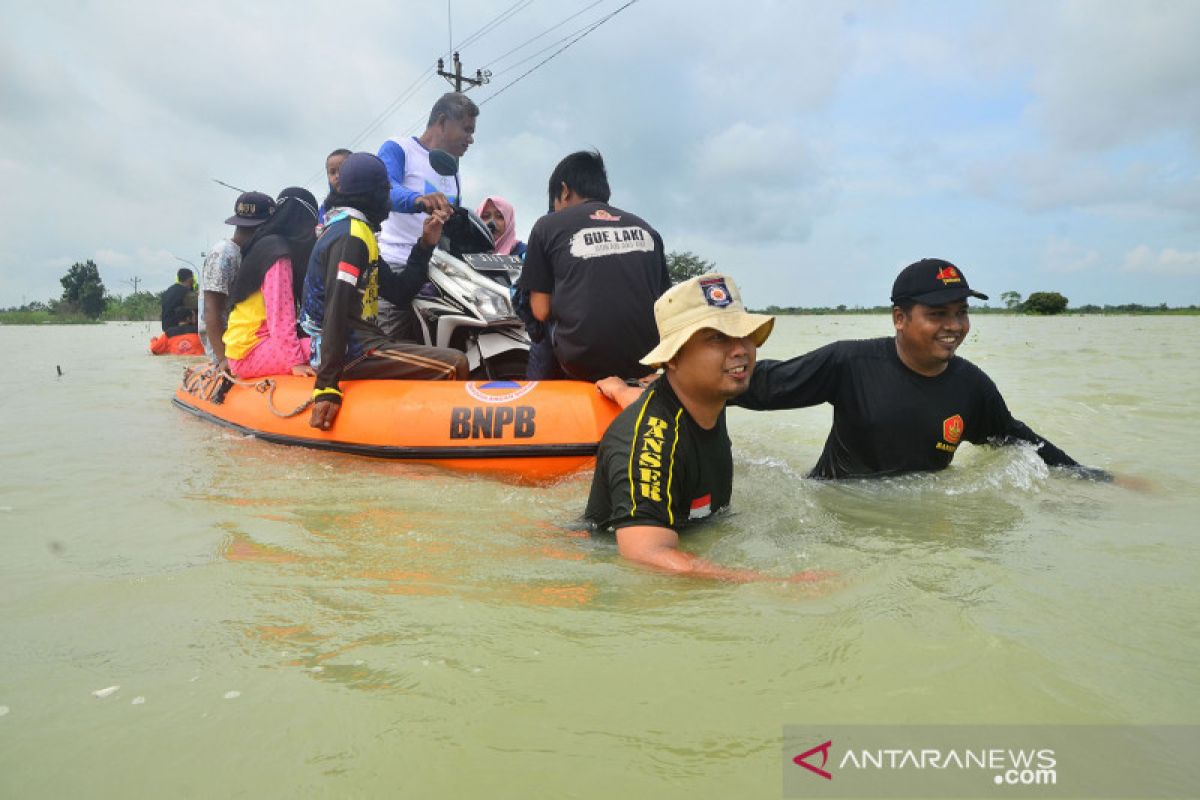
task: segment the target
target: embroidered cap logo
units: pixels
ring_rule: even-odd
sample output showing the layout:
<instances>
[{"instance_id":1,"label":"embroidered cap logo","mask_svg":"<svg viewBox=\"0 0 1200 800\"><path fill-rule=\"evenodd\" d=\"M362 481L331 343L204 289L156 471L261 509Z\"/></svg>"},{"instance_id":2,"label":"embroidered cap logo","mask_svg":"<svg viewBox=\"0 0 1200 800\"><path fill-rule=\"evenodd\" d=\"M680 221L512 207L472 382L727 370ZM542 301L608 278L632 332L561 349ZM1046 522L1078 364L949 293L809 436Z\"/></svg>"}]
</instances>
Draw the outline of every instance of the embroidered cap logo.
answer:
<instances>
[{"instance_id":1,"label":"embroidered cap logo","mask_svg":"<svg viewBox=\"0 0 1200 800\"><path fill-rule=\"evenodd\" d=\"M722 308L729 306L733 302L731 294L726 285L723 277L703 279L699 282L705 297L706 303L711 306Z\"/></svg>"},{"instance_id":2,"label":"embroidered cap logo","mask_svg":"<svg viewBox=\"0 0 1200 800\"><path fill-rule=\"evenodd\" d=\"M953 283L961 283L962 279L960 274L954 266L948 266L943 268L936 274L935 279L942 281L945 286Z\"/></svg>"}]
</instances>

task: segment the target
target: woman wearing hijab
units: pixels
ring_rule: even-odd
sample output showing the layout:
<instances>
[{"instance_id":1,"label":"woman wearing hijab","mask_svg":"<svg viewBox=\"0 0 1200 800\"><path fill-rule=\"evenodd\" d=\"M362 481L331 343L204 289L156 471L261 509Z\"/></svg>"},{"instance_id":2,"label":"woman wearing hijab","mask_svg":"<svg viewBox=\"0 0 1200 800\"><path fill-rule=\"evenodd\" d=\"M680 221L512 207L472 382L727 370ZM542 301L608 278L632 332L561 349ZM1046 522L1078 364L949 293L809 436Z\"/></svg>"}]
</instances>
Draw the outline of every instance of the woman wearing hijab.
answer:
<instances>
[{"instance_id":1,"label":"woman wearing hijab","mask_svg":"<svg viewBox=\"0 0 1200 800\"><path fill-rule=\"evenodd\" d=\"M492 232L495 244L495 253L516 255L524 260L527 244L516 239L515 214L513 207L507 200L498 196L488 196L479 206L476 213Z\"/></svg>"},{"instance_id":2,"label":"woman wearing hijab","mask_svg":"<svg viewBox=\"0 0 1200 800\"><path fill-rule=\"evenodd\" d=\"M545 324L534 316L530 307L529 293L514 288L514 307L518 316L524 324L532 342L526 374L547 377L562 377L553 349L551 340L546 334ZM524 262L526 251L526 244L517 240L515 225L515 213L512 205L502 197L492 195L486 198L478 207L477 214L493 233L496 254L516 255Z\"/></svg>"},{"instance_id":3,"label":"woman wearing hijab","mask_svg":"<svg viewBox=\"0 0 1200 800\"><path fill-rule=\"evenodd\" d=\"M289 373L294 366L306 364L310 355L310 339L297 336L296 309L310 255L314 245L317 220L317 201L306 189L291 187L280 193L275 211L269 220L260 226L243 250L243 259L231 288L229 321L223 339L230 369L236 377L245 379Z\"/></svg>"}]
</instances>

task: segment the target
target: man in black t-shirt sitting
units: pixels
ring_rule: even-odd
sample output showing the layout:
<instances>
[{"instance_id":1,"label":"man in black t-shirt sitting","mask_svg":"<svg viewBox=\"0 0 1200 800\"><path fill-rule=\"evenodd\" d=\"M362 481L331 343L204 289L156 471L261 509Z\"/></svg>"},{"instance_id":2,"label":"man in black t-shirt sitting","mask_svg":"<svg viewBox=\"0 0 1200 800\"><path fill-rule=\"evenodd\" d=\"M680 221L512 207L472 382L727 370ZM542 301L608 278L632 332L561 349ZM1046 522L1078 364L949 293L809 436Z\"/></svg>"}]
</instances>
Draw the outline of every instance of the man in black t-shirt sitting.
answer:
<instances>
[{"instance_id":1,"label":"man in black t-shirt sitting","mask_svg":"<svg viewBox=\"0 0 1200 800\"><path fill-rule=\"evenodd\" d=\"M550 213L537 221L531 232L519 287L528 292L534 317L549 323L549 333L560 371L528 375L530 379L567 378L594 381L610 376L638 378L651 372L638 361L657 342L653 309L655 300L671 286L661 236L638 216L608 205L610 191L602 157L596 152L577 152L566 157L557 165L549 180Z\"/></svg>"},{"instance_id":2,"label":"man in black t-shirt sitting","mask_svg":"<svg viewBox=\"0 0 1200 800\"><path fill-rule=\"evenodd\" d=\"M896 279L892 292L894 337L837 342L787 361L764 361L757 367L747 391L737 399L737 405L756 410L800 408L827 402L834 407L833 425L820 458L808 477L820 478L865 478L944 469L950 464L961 442L996 444L1030 443L1048 466L1067 468L1081 477L1112 480L1108 472L1083 466L1011 415L997 387L981 369L955 354L970 329L967 297L988 298L970 287L961 269L942 259L924 259L906 267Z\"/></svg>"},{"instance_id":3,"label":"man in black t-shirt sitting","mask_svg":"<svg viewBox=\"0 0 1200 800\"><path fill-rule=\"evenodd\" d=\"M670 288L653 306L661 341L640 363L649 366L664 366L665 372L643 392L612 376L597 383L598 390L625 407L606 432L600 444L585 519L600 530L615 530L619 552L625 558L666 571L736 581L775 579L751 570L733 570L713 564L678 550L678 530L727 507L731 498L733 467L730 441L725 424L725 403L745 391L755 366L756 348L766 340L774 324L773 317L746 313L734 282L721 274L707 274ZM797 579L813 578L804 572Z\"/></svg>"},{"instance_id":4,"label":"man in black t-shirt sitting","mask_svg":"<svg viewBox=\"0 0 1200 800\"><path fill-rule=\"evenodd\" d=\"M190 298L194 307L195 279L192 270L187 268L180 268L177 272L177 282L164 291L161 296L161 325L164 332L174 324L177 309L187 304Z\"/></svg>"}]
</instances>

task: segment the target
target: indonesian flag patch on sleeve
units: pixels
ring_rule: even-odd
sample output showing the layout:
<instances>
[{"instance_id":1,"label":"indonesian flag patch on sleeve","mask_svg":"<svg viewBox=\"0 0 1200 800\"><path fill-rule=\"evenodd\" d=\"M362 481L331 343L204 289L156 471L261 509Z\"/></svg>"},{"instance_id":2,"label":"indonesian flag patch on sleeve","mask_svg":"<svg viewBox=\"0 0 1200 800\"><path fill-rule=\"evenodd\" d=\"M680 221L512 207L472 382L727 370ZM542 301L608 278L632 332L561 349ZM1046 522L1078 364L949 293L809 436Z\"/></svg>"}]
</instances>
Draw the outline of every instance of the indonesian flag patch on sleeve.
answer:
<instances>
[{"instance_id":1,"label":"indonesian flag patch on sleeve","mask_svg":"<svg viewBox=\"0 0 1200 800\"><path fill-rule=\"evenodd\" d=\"M711 515L711 494L707 494L703 496L692 500L690 506L689 519L700 519Z\"/></svg>"},{"instance_id":2,"label":"indonesian flag patch on sleeve","mask_svg":"<svg viewBox=\"0 0 1200 800\"><path fill-rule=\"evenodd\" d=\"M348 283L356 287L360 274L360 268L343 261L338 263L337 279Z\"/></svg>"}]
</instances>

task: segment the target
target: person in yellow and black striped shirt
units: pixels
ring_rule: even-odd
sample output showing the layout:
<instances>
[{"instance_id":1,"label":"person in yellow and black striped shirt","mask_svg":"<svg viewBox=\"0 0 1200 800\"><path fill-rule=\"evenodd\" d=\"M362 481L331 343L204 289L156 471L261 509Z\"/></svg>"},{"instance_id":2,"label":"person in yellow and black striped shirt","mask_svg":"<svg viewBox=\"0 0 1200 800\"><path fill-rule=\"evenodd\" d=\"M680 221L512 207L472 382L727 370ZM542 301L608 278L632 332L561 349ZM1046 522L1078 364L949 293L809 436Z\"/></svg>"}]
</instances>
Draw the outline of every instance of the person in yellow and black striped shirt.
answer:
<instances>
[{"instance_id":1,"label":"person in yellow and black striped shirt","mask_svg":"<svg viewBox=\"0 0 1200 800\"><path fill-rule=\"evenodd\" d=\"M381 296L400 306L410 302L427 278L427 266L448 214L436 213L425 220L422 237L410 254L404 271L395 275L380 258L375 233L387 215L389 183L383 162L370 153L353 153L344 160L339 171L337 191L330 194L331 206L324 228L313 249L305 277L300 327L312 337L311 363L316 371L310 426L330 430L344 401L340 379L465 380L468 372L466 356L460 351L391 341L378 326L378 301Z\"/></svg>"},{"instance_id":2,"label":"person in yellow and black striped shirt","mask_svg":"<svg viewBox=\"0 0 1200 800\"><path fill-rule=\"evenodd\" d=\"M660 342L641 362L648 366L662 366L665 372L643 391L613 376L597 383L598 390L625 407L601 440L585 519L599 530L614 530L621 556L656 569L702 577L739 581L777 579L757 571L722 567L680 550L678 532L689 524L728 507L731 498L733 471L731 444L725 425L725 403L747 390L758 347L768 338L775 318L746 312L734 282L725 275L707 274L672 287L653 306Z\"/></svg>"}]
</instances>

